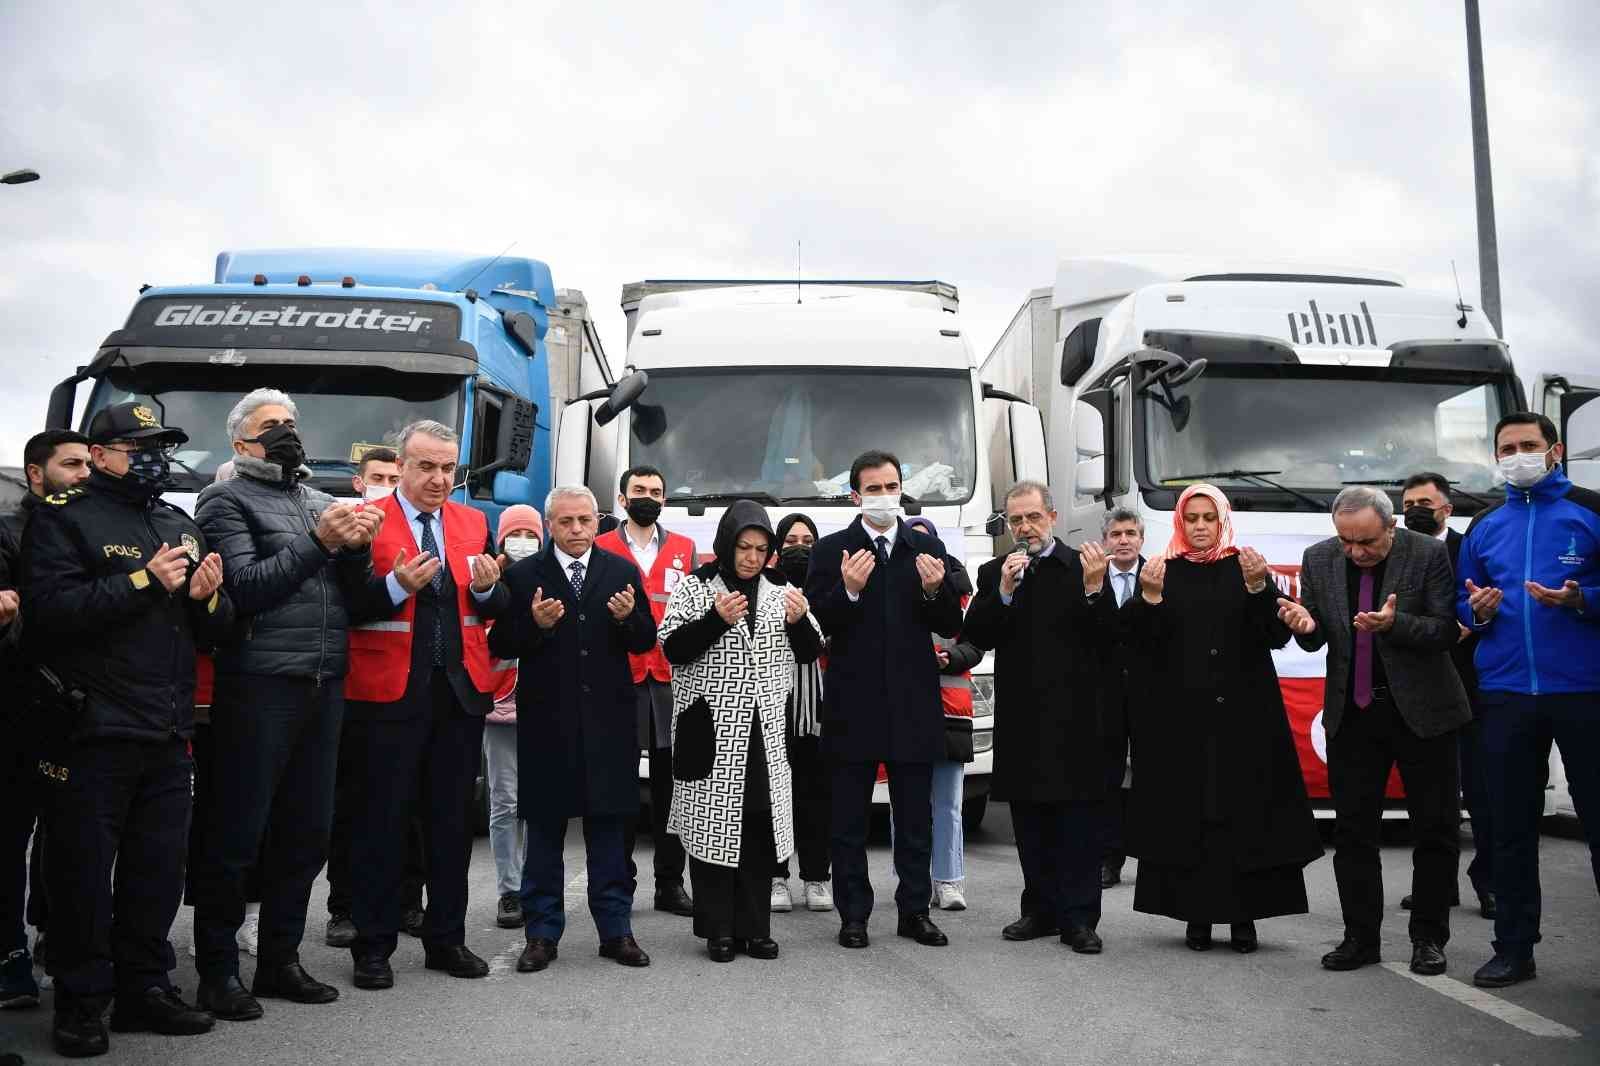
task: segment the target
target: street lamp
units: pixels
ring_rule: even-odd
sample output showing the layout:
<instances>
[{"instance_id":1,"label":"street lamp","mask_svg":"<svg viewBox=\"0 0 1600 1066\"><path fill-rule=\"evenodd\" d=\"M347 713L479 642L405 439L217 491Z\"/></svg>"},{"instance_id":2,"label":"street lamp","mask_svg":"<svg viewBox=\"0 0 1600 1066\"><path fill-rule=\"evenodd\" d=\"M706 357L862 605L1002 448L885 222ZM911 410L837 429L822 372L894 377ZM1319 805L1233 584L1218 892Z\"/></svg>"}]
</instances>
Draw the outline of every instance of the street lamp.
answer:
<instances>
[{"instance_id":1,"label":"street lamp","mask_svg":"<svg viewBox=\"0 0 1600 1066\"><path fill-rule=\"evenodd\" d=\"M6 173L0 177L0 184L13 185L19 185L39 180L40 176L37 171L30 169L21 169Z\"/></svg>"}]
</instances>

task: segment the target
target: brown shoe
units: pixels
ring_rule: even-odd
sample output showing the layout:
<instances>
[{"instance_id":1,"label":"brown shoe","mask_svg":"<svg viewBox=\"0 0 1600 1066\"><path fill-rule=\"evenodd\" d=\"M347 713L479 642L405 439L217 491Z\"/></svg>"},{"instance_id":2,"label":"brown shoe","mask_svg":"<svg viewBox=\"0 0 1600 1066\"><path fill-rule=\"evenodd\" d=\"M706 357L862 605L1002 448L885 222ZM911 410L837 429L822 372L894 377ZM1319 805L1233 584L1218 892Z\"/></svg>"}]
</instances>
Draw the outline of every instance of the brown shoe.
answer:
<instances>
[{"instance_id":1,"label":"brown shoe","mask_svg":"<svg viewBox=\"0 0 1600 1066\"><path fill-rule=\"evenodd\" d=\"M632 934L600 942L599 956L612 959L623 965L633 967L644 967L650 965L650 958L638 944Z\"/></svg>"},{"instance_id":2,"label":"brown shoe","mask_svg":"<svg viewBox=\"0 0 1600 1066\"><path fill-rule=\"evenodd\" d=\"M542 971L557 958L558 950L556 942L546 938L533 938L528 940L525 948L519 957L516 966L517 972L526 973Z\"/></svg>"}]
</instances>

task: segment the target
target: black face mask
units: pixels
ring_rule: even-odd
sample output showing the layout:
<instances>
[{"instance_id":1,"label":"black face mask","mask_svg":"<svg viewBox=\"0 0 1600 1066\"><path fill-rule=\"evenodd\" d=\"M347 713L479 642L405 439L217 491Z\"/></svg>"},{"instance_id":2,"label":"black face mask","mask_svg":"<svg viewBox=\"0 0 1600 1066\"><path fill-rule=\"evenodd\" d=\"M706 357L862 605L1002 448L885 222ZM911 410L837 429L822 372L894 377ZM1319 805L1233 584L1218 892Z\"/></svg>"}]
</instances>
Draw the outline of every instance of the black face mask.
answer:
<instances>
[{"instance_id":1,"label":"black face mask","mask_svg":"<svg viewBox=\"0 0 1600 1066\"><path fill-rule=\"evenodd\" d=\"M662 510L662 503L650 497L632 497L627 500L626 512L630 520L638 526L647 528L655 524L659 517Z\"/></svg>"},{"instance_id":2,"label":"black face mask","mask_svg":"<svg viewBox=\"0 0 1600 1066\"><path fill-rule=\"evenodd\" d=\"M810 545L798 544L784 547L780 552L778 569L792 584L799 585L804 583L809 567L812 550Z\"/></svg>"},{"instance_id":3,"label":"black face mask","mask_svg":"<svg viewBox=\"0 0 1600 1066\"><path fill-rule=\"evenodd\" d=\"M1419 504L1406 509L1404 513L1404 523L1407 529L1423 535L1436 535L1441 527L1441 523L1432 508Z\"/></svg>"},{"instance_id":4,"label":"black face mask","mask_svg":"<svg viewBox=\"0 0 1600 1066\"><path fill-rule=\"evenodd\" d=\"M290 480L305 461L305 452L295 427L285 424L280 424L245 442L261 444L264 449L266 461L279 465L285 480Z\"/></svg>"},{"instance_id":5,"label":"black face mask","mask_svg":"<svg viewBox=\"0 0 1600 1066\"><path fill-rule=\"evenodd\" d=\"M156 447L129 453L128 480L144 492L153 495L163 490L168 484L170 476L170 462L166 448Z\"/></svg>"}]
</instances>

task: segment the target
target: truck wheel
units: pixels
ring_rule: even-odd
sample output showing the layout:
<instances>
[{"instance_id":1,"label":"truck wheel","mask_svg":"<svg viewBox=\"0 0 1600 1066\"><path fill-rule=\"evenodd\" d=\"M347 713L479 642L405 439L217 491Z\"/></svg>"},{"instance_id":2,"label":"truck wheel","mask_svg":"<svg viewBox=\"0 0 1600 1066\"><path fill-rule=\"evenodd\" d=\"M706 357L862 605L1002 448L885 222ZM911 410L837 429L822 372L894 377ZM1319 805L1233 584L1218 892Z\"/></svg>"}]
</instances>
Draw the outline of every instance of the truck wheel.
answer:
<instances>
[{"instance_id":1,"label":"truck wheel","mask_svg":"<svg viewBox=\"0 0 1600 1066\"><path fill-rule=\"evenodd\" d=\"M979 829L986 813L988 802L988 795L965 798L962 810L962 817L964 829L970 833Z\"/></svg>"}]
</instances>

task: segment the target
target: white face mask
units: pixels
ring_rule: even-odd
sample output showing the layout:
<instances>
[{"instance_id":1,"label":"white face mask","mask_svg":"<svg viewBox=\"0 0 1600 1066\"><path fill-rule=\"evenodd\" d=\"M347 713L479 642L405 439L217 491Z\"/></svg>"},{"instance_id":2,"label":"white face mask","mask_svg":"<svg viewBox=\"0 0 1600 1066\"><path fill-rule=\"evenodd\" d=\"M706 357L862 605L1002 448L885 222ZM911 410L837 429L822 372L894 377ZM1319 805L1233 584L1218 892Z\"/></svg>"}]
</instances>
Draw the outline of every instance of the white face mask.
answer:
<instances>
[{"instance_id":1,"label":"white face mask","mask_svg":"<svg viewBox=\"0 0 1600 1066\"><path fill-rule=\"evenodd\" d=\"M371 485L366 485L363 494L364 500L368 502L376 502L384 498L393 494L395 490L393 486Z\"/></svg>"},{"instance_id":2,"label":"white face mask","mask_svg":"<svg viewBox=\"0 0 1600 1066\"><path fill-rule=\"evenodd\" d=\"M539 538L530 536L512 536L507 538L504 544L504 551L508 558L515 562L535 555L541 550L541 542Z\"/></svg>"},{"instance_id":3,"label":"white face mask","mask_svg":"<svg viewBox=\"0 0 1600 1066\"><path fill-rule=\"evenodd\" d=\"M901 511L901 494L885 494L874 496L863 496L859 505L861 514L865 522L879 530L886 530L890 528Z\"/></svg>"},{"instance_id":4,"label":"white face mask","mask_svg":"<svg viewBox=\"0 0 1600 1066\"><path fill-rule=\"evenodd\" d=\"M1548 472L1546 459L1552 447L1542 453L1520 452L1498 459L1497 472L1502 479L1514 487L1524 489L1529 488L1544 478Z\"/></svg>"}]
</instances>

